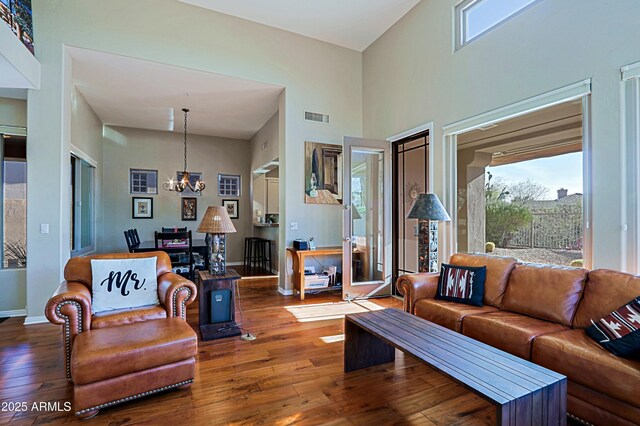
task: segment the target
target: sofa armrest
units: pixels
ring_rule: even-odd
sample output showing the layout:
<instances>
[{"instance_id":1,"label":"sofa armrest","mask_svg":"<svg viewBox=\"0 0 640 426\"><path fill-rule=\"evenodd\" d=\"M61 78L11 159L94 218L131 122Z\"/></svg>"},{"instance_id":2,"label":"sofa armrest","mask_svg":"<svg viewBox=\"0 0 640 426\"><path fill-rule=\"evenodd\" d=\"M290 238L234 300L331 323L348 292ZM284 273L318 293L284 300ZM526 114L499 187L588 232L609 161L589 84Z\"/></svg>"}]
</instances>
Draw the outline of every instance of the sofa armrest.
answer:
<instances>
[{"instance_id":1,"label":"sofa armrest","mask_svg":"<svg viewBox=\"0 0 640 426\"><path fill-rule=\"evenodd\" d=\"M66 364L66 371L67 379L71 381L70 361L72 348L74 339L78 334L91 328L91 292L84 284L77 282L65 282L61 283L47 303L45 310L45 315L50 322L54 324L63 325L63 340Z\"/></svg>"},{"instance_id":2,"label":"sofa armrest","mask_svg":"<svg viewBox=\"0 0 640 426\"><path fill-rule=\"evenodd\" d=\"M417 273L415 274L408 274L402 275L397 279L396 287L400 293L404 296L403 303L403 308L405 311L413 314L416 301L425 298L434 298L437 291L439 277L439 273Z\"/></svg>"},{"instance_id":3,"label":"sofa armrest","mask_svg":"<svg viewBox=\"0 0 640 426\"><path fill-rule=\"evenodd\" d=\"M166 272L158 277L158 294L161 304L165 307L168 317L181 317L186 320L186 306L190 304L195 300L197 293L197 287L193 282L177 274L170 272Z\"/></svg>"}]
</instances>

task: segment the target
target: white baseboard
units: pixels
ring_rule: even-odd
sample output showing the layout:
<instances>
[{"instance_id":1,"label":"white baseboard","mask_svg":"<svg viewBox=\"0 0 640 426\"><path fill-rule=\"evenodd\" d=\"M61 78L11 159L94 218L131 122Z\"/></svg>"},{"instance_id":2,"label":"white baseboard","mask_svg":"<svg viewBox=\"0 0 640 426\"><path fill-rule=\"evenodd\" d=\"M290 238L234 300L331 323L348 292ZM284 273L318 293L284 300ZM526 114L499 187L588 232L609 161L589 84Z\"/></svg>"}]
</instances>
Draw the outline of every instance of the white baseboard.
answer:
<instances>
[{"instance_id":1,"label":"white baseboard","mask_svg":"<svg viewBox=\"0 0 640 426\"><path fill-rule=\"evenodd\" d=\"M286 296L293 295L293 290L287 290L280 287L278 287L278 292Z\"/></svg>"},{"instance_id":2,"label":"white baseboard","mask_svg":"<svg viewBox=\"0 0 640 426\"><path fill-rule=\"evenodd\" d=\"M26 316L26 309L20 309L18 310L12 310L0 311L0 318L13 317Z\"/></svg>"},{"instance_id":3,"label":"white baseboard","mask_svg":"<svg viewBox=\"0 0 640 426\"><path fill-rule=\"evenodd\" d=\"M24 323L24 325L30 325L44 323L48 323L47 317L43 316L33 316L31 317L26 317Z\"/></svg>"},{"instance_id":4,"label":"white baseboard","mask_svg":"<svg viewBox=\"0 0 640 426\"><path fill-rule=\"evenodd\" d=\"M242 262L226 262L226 265L231 266L235 266L244 265L244 263Z\"/></svg>"}]
</instances>

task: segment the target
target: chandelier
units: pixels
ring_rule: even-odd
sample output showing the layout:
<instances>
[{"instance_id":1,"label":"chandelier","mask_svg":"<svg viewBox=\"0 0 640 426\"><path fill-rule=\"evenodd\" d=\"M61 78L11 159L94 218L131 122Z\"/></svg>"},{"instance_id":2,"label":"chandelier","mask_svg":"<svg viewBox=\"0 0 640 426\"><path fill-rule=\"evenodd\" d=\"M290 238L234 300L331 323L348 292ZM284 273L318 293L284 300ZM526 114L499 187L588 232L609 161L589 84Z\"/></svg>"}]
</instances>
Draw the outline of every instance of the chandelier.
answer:
<instances>
[{"instance_id":1,"label":"chandelier","mask_svg":"<svg viewBox=\"0 0 640 426\"><path fill-rule=\"evenodd\" d=\"M170 191L181 192L185 191L188 187L192 192L202 192L205 188L205 184L198 179L193 186L190 180L190 175L187 169L187 114L190 110L183 107L184 117L184 167L179 180L175 181L172 177L169 182L163 183L163 189Z\"/></svg>"}]
</instances>

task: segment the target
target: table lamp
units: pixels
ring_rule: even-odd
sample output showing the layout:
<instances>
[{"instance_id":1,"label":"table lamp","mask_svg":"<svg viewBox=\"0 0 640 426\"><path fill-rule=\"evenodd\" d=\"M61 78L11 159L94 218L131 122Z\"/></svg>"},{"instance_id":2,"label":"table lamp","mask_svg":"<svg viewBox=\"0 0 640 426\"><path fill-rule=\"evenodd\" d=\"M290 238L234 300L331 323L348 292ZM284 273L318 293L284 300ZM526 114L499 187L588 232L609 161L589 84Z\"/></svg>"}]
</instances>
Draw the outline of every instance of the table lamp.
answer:
<instances>
[{"instance_id":1,"label":"table lamp","mask_svg":"<svg viewBox=\"0 0 640 426\"><path fill-rule=\"evenodd\" d=\"M430 193L418 195L406 219L419 219L419 225L418 256L419 260L419 272L438 272L438 221L450 221L451 219L436 194Z\"/></svg>"},{"instance_id":2,"label":"table lamp","mask_svg":"<svg viewBox=\"0 0 640 426\"><path fill-rule=\"evenodd\" d=\"M209 206L207 209L197 230L198 232L207 233L207 240L209 259L209 272L214 275L226 273L226 244L225 237L227 233L235 233L236 230L224 206Z\"/></svg>"}]
</instances>

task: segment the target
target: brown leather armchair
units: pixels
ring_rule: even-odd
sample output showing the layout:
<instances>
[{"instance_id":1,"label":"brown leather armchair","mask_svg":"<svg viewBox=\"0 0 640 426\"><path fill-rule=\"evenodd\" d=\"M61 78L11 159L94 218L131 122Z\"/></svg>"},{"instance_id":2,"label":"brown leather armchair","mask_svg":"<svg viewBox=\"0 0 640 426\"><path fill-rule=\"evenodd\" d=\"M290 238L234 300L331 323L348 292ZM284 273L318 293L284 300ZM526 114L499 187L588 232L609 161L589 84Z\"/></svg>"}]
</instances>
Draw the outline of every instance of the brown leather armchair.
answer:
<instances>
[{"instance_id":1,"label":"brown leather armchair","mask_svg":"<svg viewBox=\"0 0 640 426\"><path fill-rule=\"evenodd\" d=\"M172 272L169 256L163 251L156 252L104 254L72 258L67 263L64 270L65 281L61 283L46 305L45 314L49 322L63 326L63 345L65 354L67 379L71 382L71 352L75 337L84 331L168 317L180 317L186 321L186 307L196 299L197 289L194 283L183 277ZM120 310L91 314L92 287L91 259L120 259L152 257L157 256L157 272L159 305Z\"/></svg>"}]
</instances>

